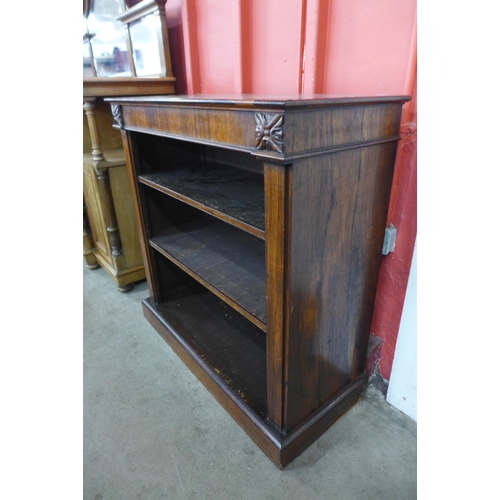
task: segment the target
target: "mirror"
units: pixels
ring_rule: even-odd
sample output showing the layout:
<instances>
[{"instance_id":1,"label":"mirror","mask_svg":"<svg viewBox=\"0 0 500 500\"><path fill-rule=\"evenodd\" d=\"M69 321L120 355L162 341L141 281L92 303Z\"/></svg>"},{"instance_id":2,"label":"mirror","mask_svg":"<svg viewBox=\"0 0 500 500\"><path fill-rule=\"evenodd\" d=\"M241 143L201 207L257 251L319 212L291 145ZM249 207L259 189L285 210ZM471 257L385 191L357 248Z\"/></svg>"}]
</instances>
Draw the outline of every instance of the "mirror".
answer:
<instances>
[{"instance_id":1,"label":"mirror","mask_svg":"<svg viewBox=\"0 0 500 500\"><path fill-rule=\"evenodd\" d=\"M165 10L166 0L83 0L84 23L83 34L83 77L173 77L171 66Z\"/></svg>"},{"instance_id":2,"label":"mirror","mask_svg":"<svg viewBox=\"0 0 500 500\"><path fill-rule=\"evenodd\" d=\"M126 39L122 23L115 19L123 12L122 7L118 0L97 0L93 2L93 7L84 20L84 76L89 75L89 70L94 72L96 77L125 76L131 76L128 59ZM93 64L88 64L91 57Z\"/></svg>"},{"instance_id":3,"label":"mirror","mask_svg":"<svg viewBox=\"0 0 500 500\"><path fill-rule=\"evenodd\" d=\"M147 15L139 20L132 23L129 26L135 68L137 76L145 76L158 75L166 70L161 66L160 42L158 34L161 33L161 28L159 18L155 12Z\"/></svg>"}]
</instances>

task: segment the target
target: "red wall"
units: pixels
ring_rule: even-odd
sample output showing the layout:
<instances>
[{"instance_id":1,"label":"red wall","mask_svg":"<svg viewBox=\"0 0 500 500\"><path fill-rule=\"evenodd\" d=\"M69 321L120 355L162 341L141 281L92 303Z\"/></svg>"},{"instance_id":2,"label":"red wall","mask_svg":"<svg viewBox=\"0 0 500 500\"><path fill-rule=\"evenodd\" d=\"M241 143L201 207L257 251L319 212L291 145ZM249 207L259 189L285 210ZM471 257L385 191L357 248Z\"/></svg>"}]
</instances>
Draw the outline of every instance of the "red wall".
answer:
<instances>
[{"instance_id":1,"label":"red wall","mask_svg":"<svg viewBox=\"0 0 500 500\"><path fill-rule=\"evenodd\" d=\"M177 81L177 94L242 93L326 93L344 95L390 94L408 94L414 97L404 108L401 127L402 140L399 145L388 222L394 224L398 231L395 252L384 258L380 275L372 327L373 334L382 340L379 365L380 375L389 380L416 232L416 0L168 0L166 8L173 68Z\"/></svg>"}]
</instances>

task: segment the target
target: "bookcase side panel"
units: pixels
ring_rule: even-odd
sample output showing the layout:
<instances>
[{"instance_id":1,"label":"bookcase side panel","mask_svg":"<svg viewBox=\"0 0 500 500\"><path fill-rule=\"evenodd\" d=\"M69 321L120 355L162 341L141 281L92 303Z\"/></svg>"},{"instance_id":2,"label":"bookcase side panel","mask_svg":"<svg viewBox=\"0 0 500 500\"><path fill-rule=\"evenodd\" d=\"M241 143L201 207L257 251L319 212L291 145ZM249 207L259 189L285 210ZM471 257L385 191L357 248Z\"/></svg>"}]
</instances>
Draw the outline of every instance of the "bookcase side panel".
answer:
<instances>
[{"instance_id":1,"label":"bookcase side panel","mask_svg":"<svg viewBox=\"0 0 500 500\"><path fill-rule=\"evenodd\" d=\"M401 112L401 102L383 104L377 103L330 107L319 109L306 109L293 111L285 116L284 149L288 154L307 154L308 152L350 145L356 145L363 142L378 142L386 140L394 140L399 134L399 127Z\"/></svg>"},{"instance_id":2,"label":"bookcase side panel","mask_svg":"<svg viewBox=\"0 0 500 500\"><path fill-rule=\"evenodd\" d=\"M284 430L288 432L302 422L313 412L329 401L342 389L362 373L378 276L394 162L395 142L332 153L298 161L293 164L293 184L291 190L290 286L289 290L287 356L286 384Z\"/></svg>"}]
</instances>

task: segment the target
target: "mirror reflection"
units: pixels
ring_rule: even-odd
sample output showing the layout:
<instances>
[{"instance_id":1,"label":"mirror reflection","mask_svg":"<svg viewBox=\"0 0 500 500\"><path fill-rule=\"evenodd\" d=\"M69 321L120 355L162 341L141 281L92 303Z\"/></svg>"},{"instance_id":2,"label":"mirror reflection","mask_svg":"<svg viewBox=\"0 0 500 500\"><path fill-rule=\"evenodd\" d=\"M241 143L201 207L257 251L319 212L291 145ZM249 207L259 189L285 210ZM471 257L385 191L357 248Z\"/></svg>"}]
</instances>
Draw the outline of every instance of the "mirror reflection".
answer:
<instances>
[{"instance_id":1,"label":"mirror reflection","mask_svg":"<svg viewBox=\"0 0 500 500\"><path fill-rule=\"evenodd\" d=\"M136 77L163 76L167 73L164 42L163 38L166 34L166 23L164 14L153 0L84 0L83 39L83 77Z\"/></svg>"},{"instance_id":2,"label":"mirror reflection","mask_svg":"<svg viewBox=\"0 0 500 500\"><path fill-rule=\"evenodd\" d=\"M131 76L127 53L126 41L122 24L115 19L123 12L121 4L117 0L95 1L94 6L87 19L84 19L84 41L86 37L89 41L84 44L84 51L83 72L86 77L92 70L92 56L96 75L100 77L119 76Z\"/></svg>"},{"instance_id":3,"label":"mirror reflection","mask_svg":"<svg viewBox=\"0 0 500 500\"><path fill-rule=\"evenodd\" d=\"M129 29L131 38L135 68L137 76L144 76L157 75L165 71L161 64L162 60L160 49L161 37L160 33L161 27L158 15L152 13L130 24Z\"/></svg>"}]
</instances>

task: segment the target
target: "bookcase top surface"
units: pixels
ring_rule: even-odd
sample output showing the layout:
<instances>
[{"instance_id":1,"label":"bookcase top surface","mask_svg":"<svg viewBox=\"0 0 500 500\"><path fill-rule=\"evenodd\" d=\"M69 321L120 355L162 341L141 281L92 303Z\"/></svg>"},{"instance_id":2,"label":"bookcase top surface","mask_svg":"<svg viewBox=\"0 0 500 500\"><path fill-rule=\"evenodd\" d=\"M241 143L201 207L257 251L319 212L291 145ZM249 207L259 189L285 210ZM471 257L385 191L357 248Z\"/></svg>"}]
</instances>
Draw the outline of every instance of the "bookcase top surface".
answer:
<instances>
[{"instance_id":1,"label":"bookcase top surface","mask_svg":"<svg viewBox=\"0 0 500 500\"><path fill-rule=\"evenodd\" d=\"M294 108L323 107L349 105L388 103L403 103L410 100L412 96L400 95L396 96L391 95L354 96L330 94L199 94L195 95L162 95L119 97L108 98L105 100L112 103L133 104L167 104L182 106L210 106L247 107L271 107Z\"/></svg>"}]
</instances>

